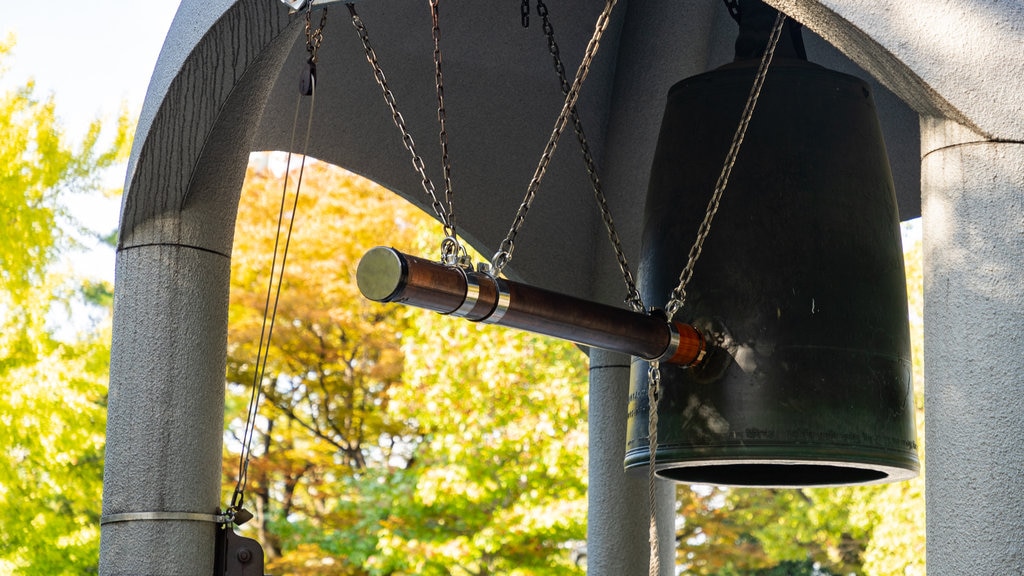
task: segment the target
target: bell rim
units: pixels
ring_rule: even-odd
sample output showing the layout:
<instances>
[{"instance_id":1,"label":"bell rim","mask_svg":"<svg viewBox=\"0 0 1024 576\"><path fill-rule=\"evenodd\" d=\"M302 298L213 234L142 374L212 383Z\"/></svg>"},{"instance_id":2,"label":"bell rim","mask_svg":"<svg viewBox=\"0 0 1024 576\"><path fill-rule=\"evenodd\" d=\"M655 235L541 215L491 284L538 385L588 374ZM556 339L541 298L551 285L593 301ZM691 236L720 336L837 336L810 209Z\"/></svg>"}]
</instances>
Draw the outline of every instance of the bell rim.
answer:
<instances>
[{"instance_id":1,"label":"bell rim","mask_svg":"<svg viewBox=\"0 0 1024 576\"><path fill-rule=\"evenodd\" d=\"M702 484L746 488L820 488L885 484L910 480L920 476L920 464L915 453L914 457L898 462L891 458L884 461L867 461L867 457L857 461L829 458L734 457L730 456L694 458L690 460L655 463L655 474L661 479L684 484ZM832 474L849 473L848 479L835 481L809 482L796 482L756 481L757 473L770 467L781 469L785 467L800 467L803 474L809 469ZM720 481L706 480L724 472L727 466L732 469L743 468L750 473L748 481ZM625 469L627 473L647 472L648 467L647 451L642 461L635 458L638 454L627 455ZM682 471L677 475L668 475L668 471Z\"/></svg>"}]
</instances>

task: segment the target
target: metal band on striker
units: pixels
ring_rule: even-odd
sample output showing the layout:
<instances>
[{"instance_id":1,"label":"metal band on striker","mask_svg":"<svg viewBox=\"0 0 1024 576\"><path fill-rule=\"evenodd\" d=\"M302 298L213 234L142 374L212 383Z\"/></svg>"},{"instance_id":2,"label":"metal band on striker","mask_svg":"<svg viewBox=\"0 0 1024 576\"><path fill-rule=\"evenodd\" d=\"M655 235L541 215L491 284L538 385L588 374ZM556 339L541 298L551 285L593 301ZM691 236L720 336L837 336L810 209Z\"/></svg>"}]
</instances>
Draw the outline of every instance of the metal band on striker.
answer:
<instances>
[{"instance_id":1,"label":"metal band on striker","mask_svg":"<svg viewBox=\"0 0 1024 576\"><path fill-rule=\"evenodd\" d=\"M492 314L481 321L490 324L498 323L508 311L510 304L510 295L507 282L501 278L495 276L494 280L498 291L498 300L495 308Z\"/></svg>"},{"instance_id":2,"label":"metal band on striker","mask_svg":"<svg viewBox=\"0 0 1024 576\"><path fill-rule=\"evenodd\" d=\"M479 301L480 291L480 286L478 281L474 276L467 273L461 268L459 268L465 278L467 285L465 300L459 308L448 315L458 317L467 317Z\"/></svg>"}]
</instances>

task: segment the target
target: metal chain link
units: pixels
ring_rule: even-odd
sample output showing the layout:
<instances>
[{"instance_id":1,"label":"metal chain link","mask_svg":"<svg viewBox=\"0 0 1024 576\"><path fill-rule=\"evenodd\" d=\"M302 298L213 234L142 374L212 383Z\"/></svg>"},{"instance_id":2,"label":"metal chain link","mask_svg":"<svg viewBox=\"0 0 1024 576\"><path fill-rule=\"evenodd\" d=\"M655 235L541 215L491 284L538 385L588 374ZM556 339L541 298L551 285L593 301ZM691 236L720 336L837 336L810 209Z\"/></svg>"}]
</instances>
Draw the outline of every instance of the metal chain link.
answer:
<instances>
[{"instance_id":1,"label":"metal chain link","mask_svg":"<svg viewBox=\"0 0 1024 576\"><path fill-rule=\"evenodd\" d=\"M680 276L678 285L672 291L665 310L670 321L686 301L686 288L692 277L695 265L701 254L704 243L710 231L710 225L718 209L723 192L726 187L759 96L786 18L785 13L779 12L774 24L767 46L760 62L754 82L745 104L740 122L735 133L711 198L707 206L705 217L700 225L696 239L690 250L687 263Z\"/></svg>"},{"instance_id":2,"label":"metal chain link","mask_svg":"<svg viewBox=\"0 0 1024 576\"><path fill-rule=\"evenodd\" d=\"M670 321L685 302L687 285L692 277L694 267L710 230L711 223L718 209L723 191L726 187L759 96L786 17L783 13L779 11L768 44L760 62L755 78L724 164L694 244L689 253L687 263L680 277L679 285L672 291L670 300L666 307L667 316ZM659 547L657 531L655 498L656 482L655 464L658 445L657 429L658 421L658 403L661 392L660 364L657 360L649 362L648 377L648 401L649 465L648 469L649 491L649 507L650 551L649 576L657 576L660 568Z\"/></svg>"},{"instance_id":3,"label":"metal chain link","mask_svg":"<svg viewBox=\"0 0 1024 576\"><path fill-rule=\"evenodd\" d=\"M591 181L594 193L604 224L627 289L627 295L624 300L631 309L637 312L643 312L645 308L615 226L613 218L600 182L599 171L593 158L577 108L573 106L569 112L585 164L587 173ZM543 30L547 38L555 69L560 81L563 94L568 94L571 88L566 76L564 65L560 57L560 51L554 35L554 30L549 18L549 12L544 0L537 0L537 11L543 22Z\"/></svg>"},{"instance_id":4,"label":"metal chain link","mask_svg":"<svg viewBox=\"0 0 1024 576\"><path fill-rule=\"evenodd\" d=\"M521 9L521 23L523 28L529 28L530 10L529 0L522 0Z\"/></svg>"},{"instance_id":5,"label":"metal chain link","mask_svg":"<svg viewBox=\"0 0 1024 576\"><path fill-rule=\"evenodd\" d=\"M739 4L739 0L722 0L733 20L739 23L741 18L741 12Z\"/></svg>"},{"instance_id":6,"label":"metal chain link","mask_svg":"<svg viewBox=\"0 0 1024 576\"><path fill-rule=\"evenodd\" d=\"M610 22L610 15L618 0L608 0L597 21L594 32L586 48L584 56L548 141L541 155L538 165L528 186L527 191L508 232L491 261L491 275L498 276L510 260L515 247L514 242L525 220L526 215L535 197L558 141L567 123L570 111L575 105L583 82L587 75L603 34Z\"/></svg>"},{"instance_id":7,"label":"metal chain link","mask_svg":"<svg viewBox=\"0 0 1024 576\"><path fill-rule=\"evenodd\" d=\"M658 407L661 391L660 365L659 361L655 360L649 363L648 410L649 456L648 478L649 530L649 545L650 549L649 568L649 576L659 576L660 568L660 550L657 527L656 496L656 478L655 471L658 430Z\"/></svg>"},{"instance_id":8,"label":"metal chain link","mask_svg":"<svg viewBox=\"0 0 1024 576\"><path fill-rule=\"evenodd\" d=\"M319 26L314 30L312 27L312 3L308 3L305 17L305 24L306 48L309 53L309 63L313 65L317 63L319 49L323 40L323 30L326 24L327 18L327 7L322 10Z\"/></svg>"},{"instance_id":9,"label":"metal chain link","mask_svg":"<svg viewBox=\"0 0 1024 576\"><path fill-rule=\"evenodd\" d=\"M451 163L448 150L448 136L446 128L446 110L444 100L444 89L440 43L439 9L438 0L430 0L430 4L432 20L432 35L434 46L433 54L435 71L435 82L438 105L437 114L439 125L439 138L441 149L441 156L443 175L445 186L445 201L447 205L445 231L446 237L441 246L441 253L442 261L450 265L456 264L462 256L468 257L466 250L458 240L454 207L454 198L451 175Z\"/></svg>"},{"instance_id":10,"label":"metal chain link","mask_svg":"<svg viewBox=\"0 0 1024 576\"><path fill-rule=\"evenodd\" d=\"M381 89L385 100L392 114L392 120L401 133L403 145L410 154L414 170L420 175L422 188L431 199L431 207L440 220L445 229L446 236L451 238L454 231L454 227L444 206L438 197L433 184L426 172L424 162L417 152L415 143L402 115L398 110L396 99L388 84L375 52L370 43L368 31L356 11L354 4L346 4L351 15L353 25L359 36L364 49L365 56L373 71L374 77Z\"/></svg>"}]
</instances>

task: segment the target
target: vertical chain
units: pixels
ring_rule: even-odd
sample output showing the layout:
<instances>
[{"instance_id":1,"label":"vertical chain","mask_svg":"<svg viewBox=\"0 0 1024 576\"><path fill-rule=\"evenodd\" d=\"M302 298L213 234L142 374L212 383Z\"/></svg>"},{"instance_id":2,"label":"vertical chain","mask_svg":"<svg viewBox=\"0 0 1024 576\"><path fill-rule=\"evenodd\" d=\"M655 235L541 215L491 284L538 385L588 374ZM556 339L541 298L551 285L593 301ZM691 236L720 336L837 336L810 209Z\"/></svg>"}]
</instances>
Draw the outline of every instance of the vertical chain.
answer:
<instances>
[{"instance_id":1,"label":"vertical chain","mask_svg":"<svg viewBox=\"0 0 1024 576\"><path fill-rule=\"evenodd\" d=\"M392 120L401 133L403 146L410 154L414 170L419 174L422 187L431 200L431 207L440 220L446 231L453 230L453 226L443 204L438 197L432 182L426 173L424 162L417 152L414 141L402 115L397 108L397 101L388 84L375 52L371 45L367 29L356 11L354 4L350 3L345 4L351 14L353 26L358 34L364 49L365 56L373 71L374 77L381 89L385 100L392 114Z\"/></svg>"},{"instance_id":2,"label":"vertical chain","mask_svg":"<svg viewBox=\"0 0 1024 576\"><path fill-rule=\"evenodd\" d=\"M448 149L448 136L446 128L446 110L444 100L444 89L440 43L439 11L438 0L430 0L430 4L432 20L432 35L434 46L433 55L434 61L436 94L438 103L437 114L439 125L439 136L445 193L445 201L447 205L445 228L446 241L442 243L442 261L449 264L454 264L465 250L458 241L454 207L454 197L451 176L451 164Z\"/></svg>"},{"instance_id":3,"label":"vertical chain","mask_svg":"<svg viewBox=\"0 0 1024 576\"><path fill-rule=\"evenodd\" d=\"M645 308L638 290L614 223L613 218L600 182L599 171L593 158L577 108L573 106L569 112L585 164L587 173L591 181L595 198L625 284L627 289L627 295L624 300L635 312L643 312ZM560 81L563 94L568 94L571 88L566 76L564 65L560 57L560 51L554 36L554 30L549 18L549 12L544 0L537 0L537 11L543 22L543 31L547 37L549 50L552 56L555 69Z\"/></svg>"},{"instance_id":4,"label":"vertical chain","mask_svg":"<svg viewBox=\"0 0 1024 576\"><path fill-rule=\"evenodd\" d=\"M649 576L659 576L660 568L660 550L657 526L656 486L656 476L655 471L658 428L658 406L661 392L659 362L656 360L649 363L648 378L648 401L649 409L648 413L649 453L648 479L649 529L649 544L650 548L649 569Z\"/></svg>"},{"instance_id":5,"label":"vertical chain","mask_svg":"<svg viewBox=\"0 0 1024 576\"><path fill-rule=\"evenodd\" d=\"M705 217L700 226L696 240L688 255L688 261L681 275L679 284L671 293L671 298L666 308L668 319L672 319L685 302L687 285L692 277L694 266L701 253L703 244L710 230L711 223L716 213L758 99L786 17L784 13L778 12L765 52L762 57L750 92L713 194L706 211ZM657 448L658 404L661 392L660 366L658 361L650 361L648 373L649 465L648 469L650 526L650 576L658 576L660 565L656 518L656 478L655 469Z\"/></svg>"},{"instance_id":6,"label":"vertical chain","mask_svg":"<svg viewBox=\"0 0 1024 576\"><path fill-rule=\"evenodd\" d=\"M606 4L596 23L594 33L587 46L583 58L548 141L541 155L540 161L528 186L527 191L508 232L491 261L491 274L498 276L511 259L514 248L514 241L524 222L527 213L535 197L558 141L567 123L570 111L575 105L583 82L587 75L603 34L610 22L610 15L618 0L606 0Z\"/></svg>"},{"instance_id":7,"label":"vertical chain","mask_svg":"<svg viewBox=\"0 0 1024 576\"><path fill-rule=\"evenodd\" d=\"M761 60L750 92L746 101L740 122L735 133L711 198L707 206L705 217L700 225L696 239L689 252L687 262L680 276L678 285L672 291L665 310L670 321L686 301L686 288L692 277L695 265L701 254L704 243L710 231L710 225L718 209L723 192L726 187L759 96L786 18L785 13L779 12L774 24L767 46Z\"/></svg>"},{"instance_id":8,"label":"vertical chain","mask_svg":"<svg viewBox=\"0 0 1024 576\"><path fill-rule=\"evenodd\" d=\"M310 55L309 62L314 65L317 63L318 51L323 40L323 30L326 24L327 14L327 7L322 10L319 26L315 29L312 28L312 3L308 3L305 17L305 22L306 48Z\"/></svg>"}]
</instances>

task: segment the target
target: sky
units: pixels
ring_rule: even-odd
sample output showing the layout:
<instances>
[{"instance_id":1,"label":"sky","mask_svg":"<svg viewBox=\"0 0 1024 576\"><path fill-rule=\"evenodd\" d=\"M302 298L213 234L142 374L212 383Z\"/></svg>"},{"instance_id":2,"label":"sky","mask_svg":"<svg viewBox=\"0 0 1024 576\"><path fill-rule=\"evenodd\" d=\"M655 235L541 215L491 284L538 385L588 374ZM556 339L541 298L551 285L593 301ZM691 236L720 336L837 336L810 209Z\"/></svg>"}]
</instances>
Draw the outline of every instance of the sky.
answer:
<instances>
[{"instance_id":1,"label":"sky","mask_svg":"<svg viewBox=\"0 0 1024 576\"><path fill-rule=\"evenodd\" d=\"M0 78L0 91L23 85L30 78L35 79L37 96L54 95L57 112L73 143L78 141L90 122L98 118L112 120L123 105L133 115L138 115L162 45L180 0L47 0L43 2L28 0L4 0L4 6L0 10L0 38L14 32L17 41L13 54L7 61L8 70ZM119 208L118 201L103 202L87 199L71 206L78 217L97 230L111 230L117 225ZM101 276L108 279L113 278L113 254L100 250L91 252L85 268L102 271ZM113 187L123 186L126 167L119 167L104 178ZM920 238L919 219L904 227L904 235Z\"/></svg>"},{"instance_id":2,"label":"sky","mask_svg":"<svg viewBox=\"0 0 1024 576\"><path fill-rule=\"evenodd\" d=\"M114 117L124 101L134 115L140 110L148 83L166 34L180 0L48 0L41 2L26 0L5 0L0 12L0 36L6 37L12 31L16 36L15 54L6 61L9 69L0 81L0 87L5 88L23 84L30 77L35 78L38 95L54 93L58 113L71 134L80 134L95 117Z\"/></svg>"},{"instance_id":3,"label":"sky","mask_svg":"<svg viewBox=\"0 0 1024 576\"><path fill-rule=\"evenodd\" d=\"M52 94L58 115L70 142L78 144L92 120L100 119L112 123L123 106L135 117L140 112L150 78L168 30L180 0L48 0L41 2L26 0L4 0L0 12L0 39L15 34L17 44L4 63L7 69L0 77L0 92L24 85L31 78L36 82L35 95L41 99ZM68 202L69 208L81 222L100 232L108 232L118 225L119 201L77 197ZM94 245L74 258L78 268L89 270L102 279L113 280L113 254L111 250ZM105 185L116 188L123 185L126 166L121 166L104 175Z\"/></svg>"}]
</instances>

